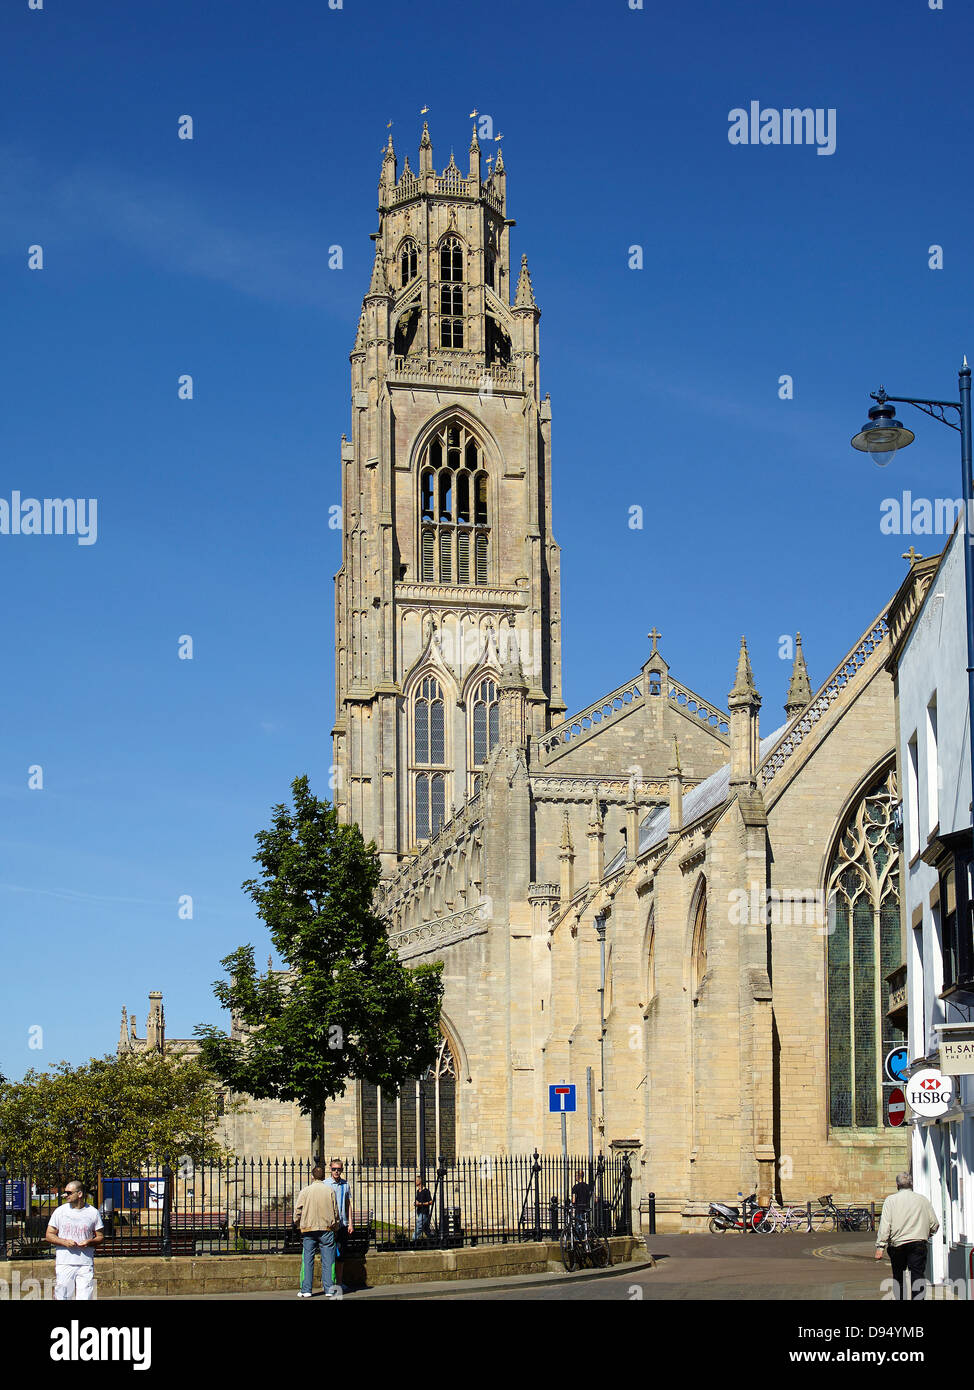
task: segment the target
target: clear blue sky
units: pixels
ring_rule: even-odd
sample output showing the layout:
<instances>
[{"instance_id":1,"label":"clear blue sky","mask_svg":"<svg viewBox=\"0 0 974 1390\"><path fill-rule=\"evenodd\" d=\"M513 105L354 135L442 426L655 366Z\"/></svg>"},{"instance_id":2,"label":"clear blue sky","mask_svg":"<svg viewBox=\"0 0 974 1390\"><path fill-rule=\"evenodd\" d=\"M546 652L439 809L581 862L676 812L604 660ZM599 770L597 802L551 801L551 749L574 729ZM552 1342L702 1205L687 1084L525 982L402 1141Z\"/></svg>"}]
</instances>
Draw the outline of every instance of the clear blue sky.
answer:
<instances>
[{"instance_id":1,"label":"clear blue sky","mask_svg":"<svg viewBox=\"0 0 974 1390\"><path fill-rule=\"evenodd\" d=\"M170 1036L221 1017L211 991L223 954L250 939L264 958L268 939L238 885L251 873L252 837L300 771L325 795L333 712L333 582L341 545L326 519L338 496L337 443L349 424L349 351L368 278L381 148L391 118L399 155L415 153L427 104L437 168L465 156L474 106L503 131L515 255L527 251L542 315L542 388L552 394L556 536L562 547L566 699L576 709L627 679L645 660L654 623L675 677L723 704L742 631L748 635L768 731L780 722L789 671L778 655L779 636L801 629L814 686L824 679L901 581L908 539L879 533L880 501L889 494L958 495L957 436L914 412L917 444L884 474L847 447L881 381L894 395L953 396L961 354L972 351L970 71L974 26L959 0L931 12L924 0L753 0L748 5L587 3L422 4L251 0L104 0L96 6L10 0L0 20L5 76L0 145L0 271L4 304L1 495L98 497L98 541L0 535L4 652L0 770L0 908L4 936L0 1068L6 1074L113 1050L123 1002L144 1022L149 989L164 990ZM728 112L749 103L836 109L837 151L729 144ZM195 401L176 400L179 374L193 373ZM195 660L177 660L179 635L193 635ZM44 246L44 270L27 270L27 247ZM176 139L181 114L195 119L194 141ZM344 270L327 269L327 247L344 247ZM794 401L778 400L780 375L794 377ZM193 895L194 920L178 919L179 895ZM28 790L28 767L43 766L44 790ZM932 243L944 246L944 270L927 268ZM627 268L630 245L644 247L644 270ZM645 508L644 529L629 529L630 506ZM28 1050L30 1027L43 1028L43 1048Z\"/></svg>"}]
</instances>

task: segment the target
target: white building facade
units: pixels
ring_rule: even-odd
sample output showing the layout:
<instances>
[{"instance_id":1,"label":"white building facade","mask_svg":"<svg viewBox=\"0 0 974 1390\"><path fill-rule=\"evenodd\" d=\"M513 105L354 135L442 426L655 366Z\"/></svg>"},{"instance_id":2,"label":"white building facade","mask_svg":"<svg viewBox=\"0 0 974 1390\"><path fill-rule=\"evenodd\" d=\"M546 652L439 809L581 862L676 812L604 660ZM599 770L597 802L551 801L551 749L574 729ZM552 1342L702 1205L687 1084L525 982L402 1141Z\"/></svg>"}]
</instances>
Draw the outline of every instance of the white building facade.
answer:
<instances>
[{"instance_id":1,"label":"white building facade","mask_svg":"<svg viewBox=\"0 0 974 1390\"><path fill-rule=\"evenodd\" d=\"M889 663L896 689L898 761L903 800L903 916L905 979L892 977L891 1012L907 1013L910 1075L928 1066L952 1074L953 1092L950 1108L936 1119L909 1115L914 1188L929 1198L942 1223L931 1244L930 1278L938 1296L974 1297L974 1076L957 1069L974 1069L974 959L971 910L972 814L964 553L966 533L957 528L941 555L913 560L909 574L890 608L892 651Z\"/></svg>"}]
</instances>

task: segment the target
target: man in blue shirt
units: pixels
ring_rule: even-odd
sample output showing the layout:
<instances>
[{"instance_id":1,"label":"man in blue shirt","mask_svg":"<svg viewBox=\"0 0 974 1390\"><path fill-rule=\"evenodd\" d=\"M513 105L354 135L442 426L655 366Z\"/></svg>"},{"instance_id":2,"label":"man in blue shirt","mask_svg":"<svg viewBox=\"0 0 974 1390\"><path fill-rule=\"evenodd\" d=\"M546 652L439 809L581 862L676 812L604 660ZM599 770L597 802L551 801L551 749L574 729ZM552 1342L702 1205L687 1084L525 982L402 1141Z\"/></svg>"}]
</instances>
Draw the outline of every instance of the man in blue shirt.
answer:
<instances>
[{"instance_id":1,"label":"man in blue shirt","mask_svg":"<svg viewBox=\"0 0 974 1390\"><path fill-rule=\"evenodd\" d=\"M330 1174L326 1182L334 1188L342 1228L336 1232L335 1269L334 1283L344 1291L343 1276L343 1256L346 1243L346 1232L350 1236L353 1230L351 1195L349 1185L343 1178L343 1163L339 1158L333 1158L330 1162Z\"/></svg>"}]
</instances>

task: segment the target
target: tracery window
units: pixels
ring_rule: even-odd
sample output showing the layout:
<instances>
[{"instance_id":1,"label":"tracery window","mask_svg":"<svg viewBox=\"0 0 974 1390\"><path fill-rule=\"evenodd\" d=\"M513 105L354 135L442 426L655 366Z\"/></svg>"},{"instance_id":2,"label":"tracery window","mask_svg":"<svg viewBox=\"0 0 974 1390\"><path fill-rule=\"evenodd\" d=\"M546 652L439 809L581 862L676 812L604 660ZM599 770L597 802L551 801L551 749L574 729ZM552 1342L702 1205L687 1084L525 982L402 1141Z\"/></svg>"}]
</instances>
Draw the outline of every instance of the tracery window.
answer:
<instances>
[{"instance_id":1,"label":"tracery window","mask_svg":"<svg viewBox=\"0 0 974 1390\"><path fill-rule=\"evenodd\" d=\"M900 962L899 868L893 814L898 801L894 768L883 772L853 808L840 835L827 875L828 926L827 951L830 1122L833 1127L876 1127L889 1124L886 1093L895 1084L884 1075L884 1058L902 1040L886 1013L885 978Z\"/></svg>"},{"instance_id":2,"label":"tracery window","mask_svg":"<svg viewBox=\"0 0 974 1390\"><path fill-rule=\"evenodd\" d=\"M454 420L444 424L429 442L420 467L420 579L425 582L483 584L488 583L488 477L484 467L483 451L479 441L462 422Z\"/></svg>"},{"instance_id":3,"label":"tracery window","mask_svg":"<svg viewBox=\"0 0 974 1390\"><path fill-rule=\"evenodd\" d=\"M479 792L481 781L480 774L499 738L499 708L497 683L491 678L487 677L479 682L472 696L470 722L470 765L473 770L471 793Z\"/></svg>"},{"instance_id":4,"label":"tracery window","mask_svg":"<svg viewBox=\"0 0 974 1390\"><path fill-rule=\"evenodd\" d=\"M464 344L463 298L464 266L464 256L462 242L456 237L449 237L440 246L440 290L439 297L440 319L440 346L448 348L462 348Z\"/></svg>"},{"instance_id":5,"label":"tracery window","mask_svg":"<svg viewBox=\"0 0 974 1390\"><path fill-rule=\"evenodd\" d=\"M423 841L434 837L445 820L447 774L446 767L445 716L441 687L435 677L426 677L420 682L413 704L413 782L416 840Z\"/></svg>"},{"instance_id":6,"label":"tracery window","mask_svg":"<svg viewBox=\"0 0 974 1390\"><path fill-rule=\"evenodd\" d=\"M692 972L693 994L697 995L707 972L707 899L706 888L704 885L698 896L694 918L694 927L692 941Z\"/></svg>"},{"instance_id":7,"label":"tracery window","mask_svg":"<svg viewBox=\"0 0 974 1390\"><path fill-rule=\"evenodd\" d=\"M434 1168L439 1155L448 1163L456 1159L456 1063L447 1038L442 1036L436 1059L420 1079L405 1082L398 1094L362 1082L361 1095L362 1123L362 1162L367 1165L396 1166L417 1169L420 1157L418 1135L424 1133L426 1168Z\"/></svg>"},{"instance_id":8,"label":"tracery window","mask_svg":"<svg viewBox=\"0 0 974 1390\"><path fill-rule=\"evenodd\" d=\"M418 256L416 244L411 239L403 242L400 251L400 288L405 287L410 281L416 277L418 266Z\"/></svg>"}]
</instances>

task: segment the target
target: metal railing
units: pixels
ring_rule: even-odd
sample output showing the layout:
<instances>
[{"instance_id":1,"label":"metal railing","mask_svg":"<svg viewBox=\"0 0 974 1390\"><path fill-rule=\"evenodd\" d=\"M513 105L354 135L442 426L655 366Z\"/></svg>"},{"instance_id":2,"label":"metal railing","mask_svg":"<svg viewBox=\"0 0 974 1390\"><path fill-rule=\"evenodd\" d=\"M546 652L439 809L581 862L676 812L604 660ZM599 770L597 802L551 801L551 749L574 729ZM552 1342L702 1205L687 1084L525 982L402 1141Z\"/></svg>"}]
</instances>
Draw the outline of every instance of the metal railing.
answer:
<instances>
[{"instance_id":1,"label":"metal railing","mask_svg":"<svg viewBox=\"0 0 974 1390\"><path fill-rule=\"evenodd\" d=\"M88 1188L87 1200L99 1208L105 1227L99 1255L166 1255L273 1254L298 1252L301 1238L292 1220L298 1192L311 1181L311 1159L238 1159L196 1166L189 1160L144 1163L138 1172L10 1171L0 1164L0 1259L50 1258L56 1251L44 1238L51 1214L60 1203L65 1181L80 1178ZM344 1176L351 1190L353 1233L346 1243L348 1255L387 1250L557 1239L579 1171L591 1189L592 1225L603 1235L632 1235L631 1170L628 1156L570 1157L535 1153L440 1160L421 1177L433 1200L429 1220L417 1237L416 1169L347 1162Z\"/></svg>"}]
</instances>

